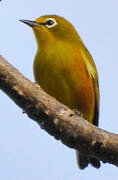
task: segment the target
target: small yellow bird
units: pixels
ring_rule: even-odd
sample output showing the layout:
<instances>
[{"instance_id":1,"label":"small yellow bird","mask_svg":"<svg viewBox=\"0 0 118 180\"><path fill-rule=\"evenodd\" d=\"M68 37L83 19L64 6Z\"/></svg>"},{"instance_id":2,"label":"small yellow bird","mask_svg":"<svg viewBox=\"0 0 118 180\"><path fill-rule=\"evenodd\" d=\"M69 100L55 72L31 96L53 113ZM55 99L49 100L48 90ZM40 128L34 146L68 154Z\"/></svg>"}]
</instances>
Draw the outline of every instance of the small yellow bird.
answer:
<instances>
[{"instance_id":1,"label":"small yellow bird","mask_svg":"<svg viewBox=\"0 0 118 180\"><path fill-rule=\"evenodd\" d=\"M40 17L34 21L26 20L19 20L22 22L32 27L35 35L38 46L38 48L35 59L34 64L34 73L36 82L49 94L54 97L59 101L67 106L72 109L76 109L80 111L85 119L97 126L98 126L99 106L99 97L98 76L97 71L94 63L92 57L83 43L80 37L75 29L72 24L62 17L55 15L46 15ZM81 153L77 152L77 159L80 169L83 169L88 166L89 163L93 165L94 167L99 168L100 166L100 162L94 158L86 156Z\"/></svg>"}]
</instances>

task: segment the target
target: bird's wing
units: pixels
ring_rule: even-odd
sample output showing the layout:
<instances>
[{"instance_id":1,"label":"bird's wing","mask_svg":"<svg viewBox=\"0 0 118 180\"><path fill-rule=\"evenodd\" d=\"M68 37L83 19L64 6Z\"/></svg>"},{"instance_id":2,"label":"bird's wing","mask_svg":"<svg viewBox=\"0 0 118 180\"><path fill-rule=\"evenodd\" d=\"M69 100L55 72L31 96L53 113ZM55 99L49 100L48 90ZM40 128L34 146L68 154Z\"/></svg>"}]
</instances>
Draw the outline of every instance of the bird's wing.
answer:
<instances>
[{"instance_id":1,"label":"bird's wing","mask_svg":"<svg viewBox=\"0 0 118 180\"><path fill-rule=\"evenodd\" d=\"M85 64L87 69L88 73L89 74L92 81L95 93L95 104L94 113L93 124L97 126L98 126L99 112L99 98L100 100L99 93L99 88L98 79L98 75L97 70L92 57L86 48L84 50L83 56L84 55Z\"/></svg>"},{"instance_id":2,"label":"bird's wing","mask_svg":"<svg viewBox=\"0 0 118 180\"><path fill-rule=\"evenodd\" d=\"M85 62L85 66L88 73L92 81L93 86L95 94L95 100L94 115L92 123L97 126L98 126L99 112L99 89L98 78L98 74L96 68L96 67L92 58L92 57L88 51L85 47L85 45L82 51L83 58ZM100 167L100 162L94 158L93 157L89 157L89 158L77 151L77 161L80 168L81 169L83 169L88 166L89 163L95 167L98 168Z\"/></svg>"}]
</instances>

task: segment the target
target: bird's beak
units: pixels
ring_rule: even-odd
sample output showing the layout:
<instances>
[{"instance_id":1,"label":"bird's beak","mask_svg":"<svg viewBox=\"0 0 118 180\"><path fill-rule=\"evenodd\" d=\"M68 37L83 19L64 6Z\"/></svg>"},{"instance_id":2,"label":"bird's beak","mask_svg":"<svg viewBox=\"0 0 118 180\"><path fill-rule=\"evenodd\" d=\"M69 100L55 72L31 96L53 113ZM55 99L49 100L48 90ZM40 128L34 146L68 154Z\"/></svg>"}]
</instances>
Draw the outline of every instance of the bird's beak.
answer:
<instances>
[{"instance_id":1,"label":"bird's beak","mask_svg":"<svg viewBox=\"0 0 118 180\"><path fill-rule=\"evenodd\" d=\"M24 19L20 20L20 21L26 24L31 27L38 26L40 26L40 24L34 21L29 20L25 20Z\"/></svg>"}]
</instances>

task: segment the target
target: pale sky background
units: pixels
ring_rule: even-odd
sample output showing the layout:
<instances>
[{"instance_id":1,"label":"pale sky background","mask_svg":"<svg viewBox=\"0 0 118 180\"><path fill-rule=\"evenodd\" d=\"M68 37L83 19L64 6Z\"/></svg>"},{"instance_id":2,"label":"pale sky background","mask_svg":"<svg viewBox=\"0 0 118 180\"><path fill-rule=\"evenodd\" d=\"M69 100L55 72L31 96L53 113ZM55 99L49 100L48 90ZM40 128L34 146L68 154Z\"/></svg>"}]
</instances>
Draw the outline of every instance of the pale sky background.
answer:
<instances>
[{"instance_id":1,"label":"pale sky background","mask_svg":"<svg viewBox=\"0 0 118 180\"><path fill-rule=\"evenodd\" d=\"M100 89L101 98L100 109L100 127L106 130L113 132L118 133L118 56L118 0L112 0L58 0L60 1L52 0L22 0L18 1L14 0L2 0L0 3L0 53L14 66L27 77L31 80L34 81L32 66L37 47L32 31L29 27L20 22L19 19L34 19L42 15L49 14L55 14L60 15L68 19L74 25L93 57L99 73ZM27 115L23 114L21 109L16 106L1 90L0 93L0 171L0 179L3 180L56 180L62 180L66 179L71 180L91 179L100 180L118 180L118 168L109 164L102 164L101 168L97 170L90 166L84 170L79 170L76 163L75 152L74 150L67 147L60 142L56 140L44 131L40 129L39 125L27 117Z\"/></svg>"}]
</instances>

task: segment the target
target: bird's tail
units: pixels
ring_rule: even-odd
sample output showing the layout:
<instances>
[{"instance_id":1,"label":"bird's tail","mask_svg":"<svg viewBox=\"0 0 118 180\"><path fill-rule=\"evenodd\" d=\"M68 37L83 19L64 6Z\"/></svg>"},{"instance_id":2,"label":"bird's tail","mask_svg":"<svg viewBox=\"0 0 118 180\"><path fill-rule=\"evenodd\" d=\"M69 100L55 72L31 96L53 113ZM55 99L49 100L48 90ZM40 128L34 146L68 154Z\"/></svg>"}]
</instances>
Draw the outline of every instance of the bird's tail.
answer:
<instances>
[{"instance_id":1,"label":"bird's tail","mask_svg":"<svg viewBox=\"0 0 118 180\"><path fill-rule=\"evenodd\" d=\"M87 167L89 163L94 167L96 168L100 168L100 161L99 161L96 159L95 158L86 156L81 153L77 151L77 162L80 169L83 169Z\"/></svg>"}]
</instances>

